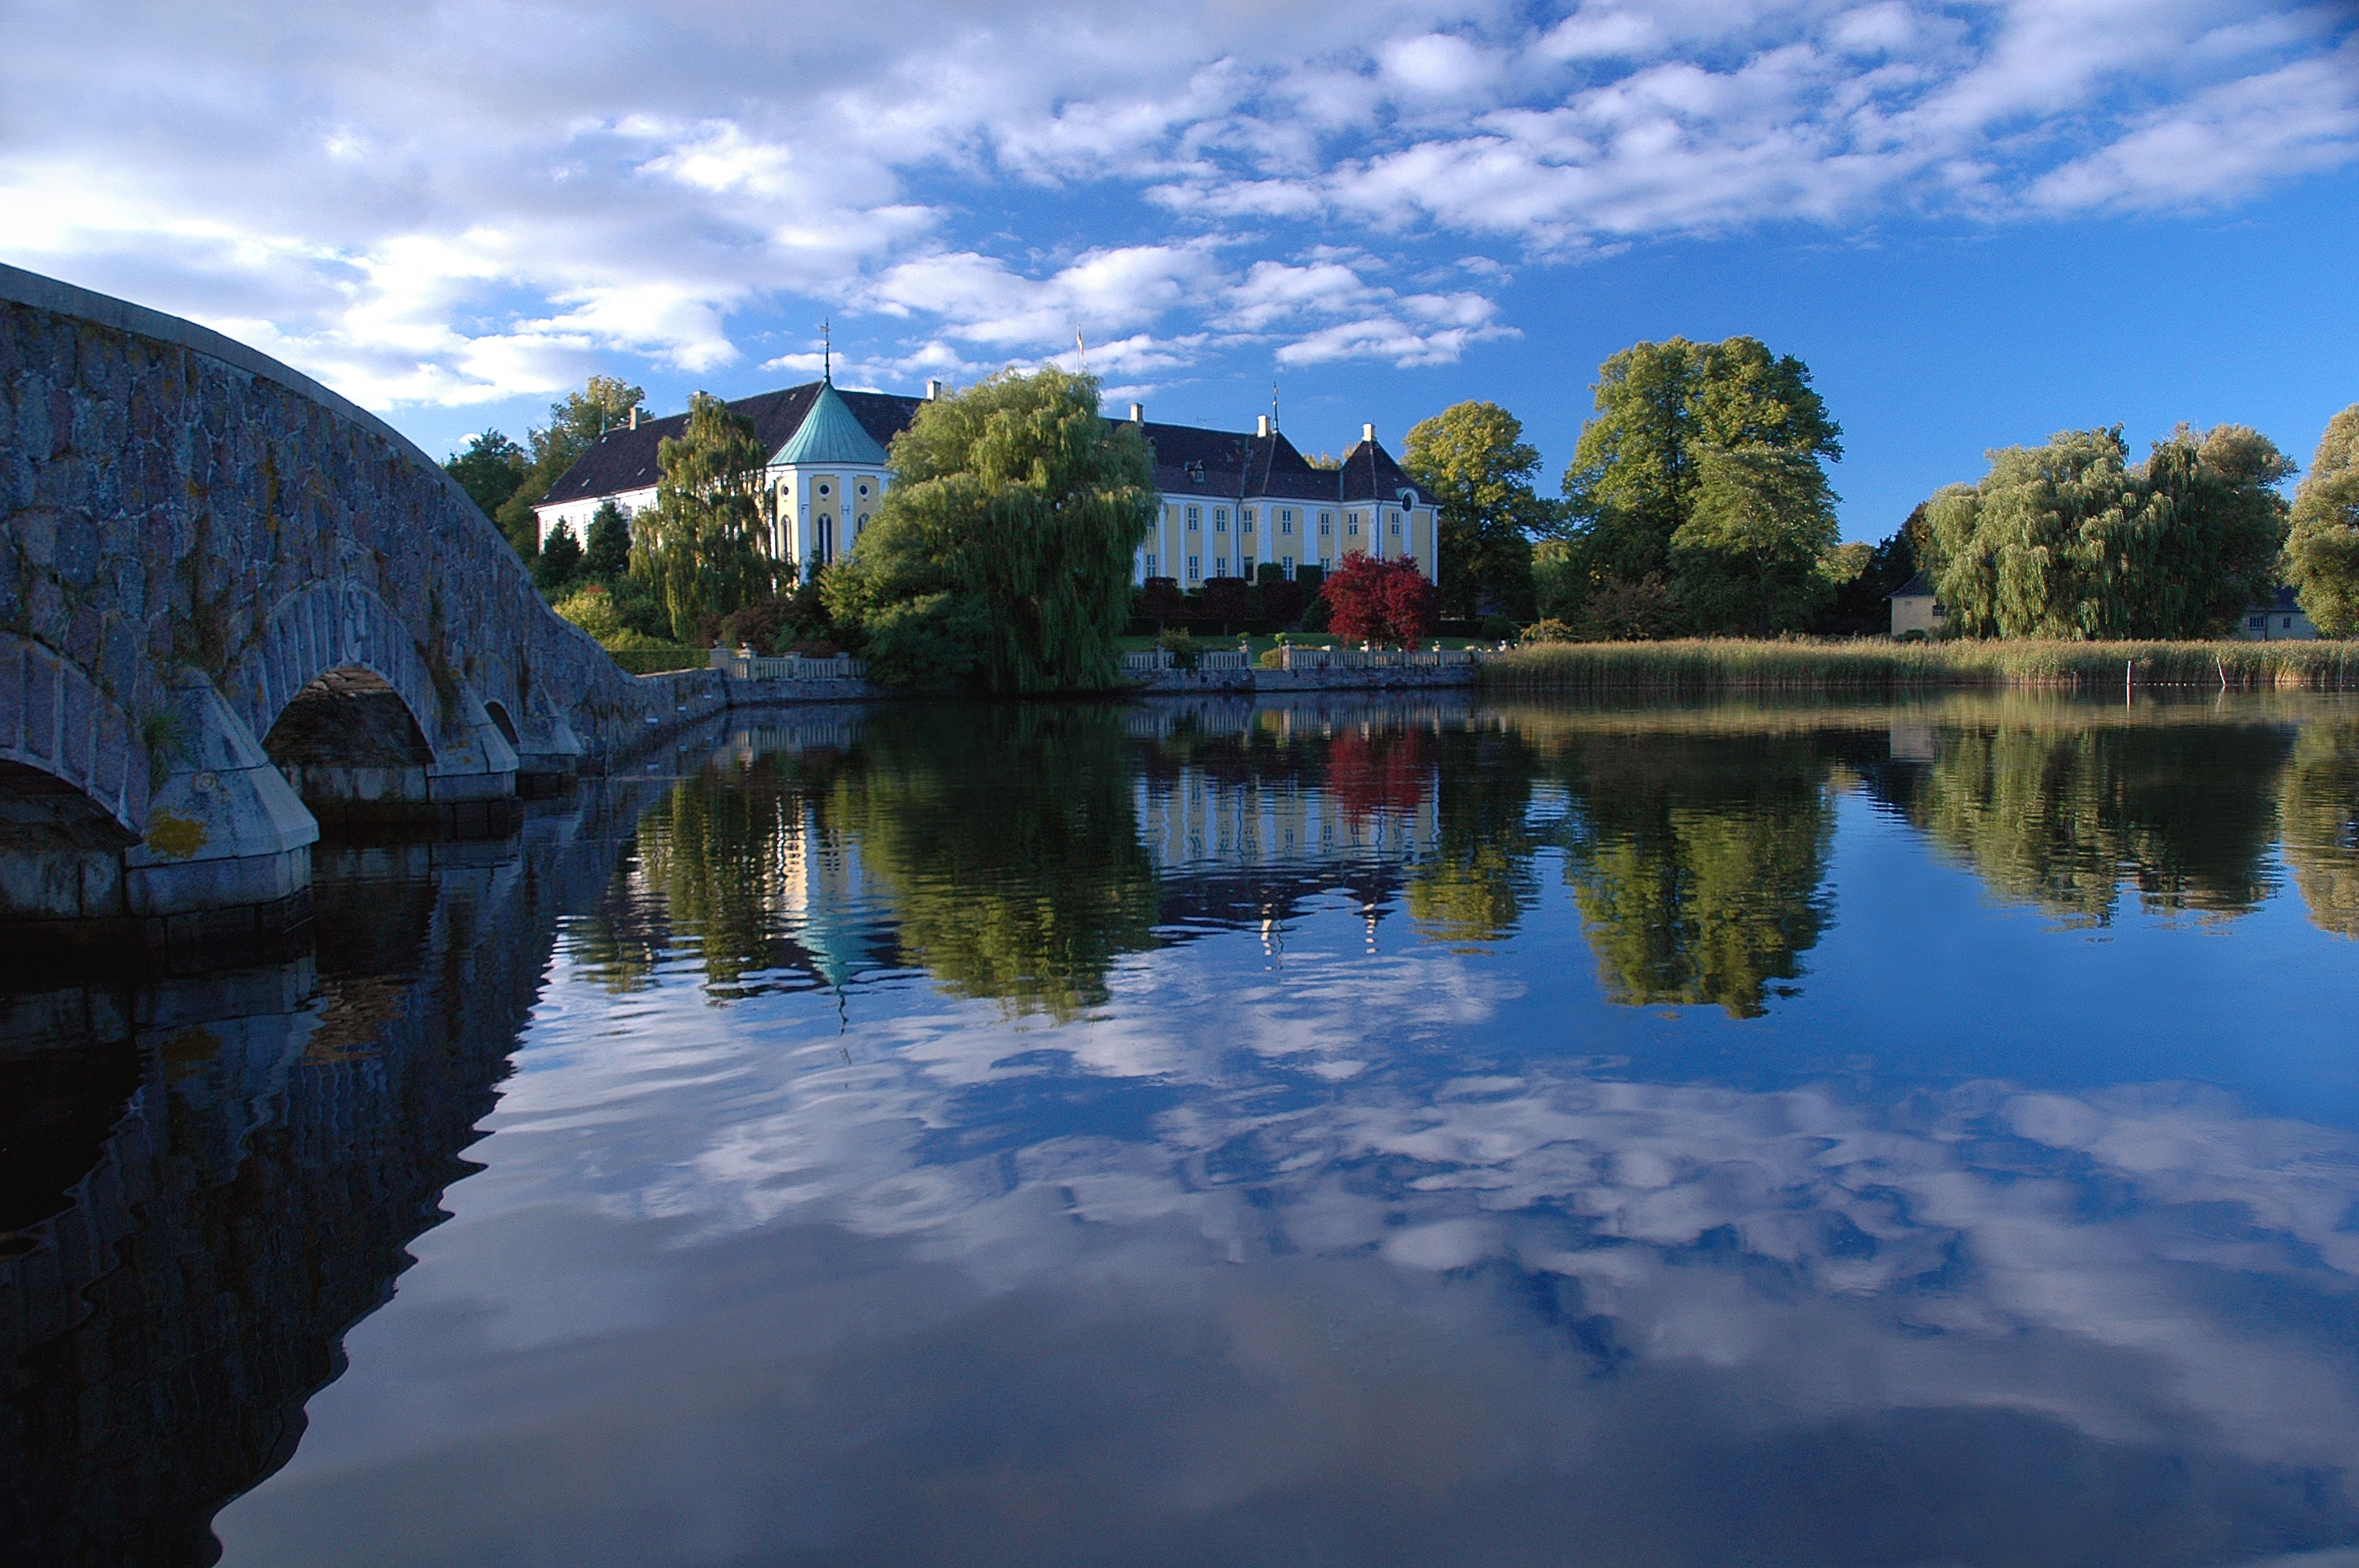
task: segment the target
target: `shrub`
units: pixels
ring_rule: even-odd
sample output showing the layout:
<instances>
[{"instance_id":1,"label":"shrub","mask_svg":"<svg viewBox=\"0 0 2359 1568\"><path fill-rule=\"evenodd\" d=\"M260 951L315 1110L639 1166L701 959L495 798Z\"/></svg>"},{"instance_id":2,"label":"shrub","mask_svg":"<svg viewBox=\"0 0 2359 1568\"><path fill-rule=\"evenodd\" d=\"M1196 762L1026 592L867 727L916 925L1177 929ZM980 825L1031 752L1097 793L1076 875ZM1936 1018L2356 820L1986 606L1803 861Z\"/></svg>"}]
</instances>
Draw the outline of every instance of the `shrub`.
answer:
<instances>
[{"instance_id":1,"label":"shrub","mask_svg":"<svg viewBox=\"0 0 2359 1568\"><path fill-rule=\"evenodd\" d=\"M778 643L781 632L791 632L795 605L790 596L772 594L740 608L723 618L718 627L719 645L731 649L745 646L766 654Z\"/></svg>"},{"instance_id":2,"label":"shrub","mask_svg":"<svg viewBox=\"0 0 2359 1568\"><path fill-rule=\"evenodd\" d=\"M1299 619L1304 610L1304 595L1299 584L1281 576L1265 579L1259 585L1263 618L1279 624L1291 624Z\"/></svg>"},{"instance_id":3,"label":"shrub","mask_svg":"<svg viewBox=\"0 0 2359 1568\"><path fill-rule=\"evenodd\" d=\"M1312 597L1299 618L1299 624L1306 633L1324 633L1330 629L1332 607L1322 592Z\"/></svg>"},{"instance_id":4,"label":"shrub","mask_svg":"<svg viewBox=\"0 0 2359 1568\"><path fill-rule=\"evenodd\" d=\"M1516 635L1516 625L1512 620L1502 614L1491 614L1484 617L1481 622L1480 634L1484 640L1495 642L1508 640Z\"/></svg>"},{"instance_id":5,"label":"shrub","mask_svg":"<svg viewBox=\"0 0 2359 1568\"><path fill-rule=\"evenodd\" d=\"M1356 554L1349 557L1322 587L1323 596L1332 608L1330 628L1344 642L1365 642L1394 646L1414 646L1430 635L1440 617L1437 590L1413 561L1404 559L1382 562Z\"/></svg>"},{"instance_id":6,"label":"shrub","mask_svg":"<svg viewBox=\"0 0 2359 1568\"><path fill-rule=\"evenodd\" d=\"M1158 647L1171 654L1175 666L1185 671L1200 668L1202 647L1187 629L1163 633L1157 640Z\"/></svg>"},{"instance_id":7,"label":"shrub","mask_svg":"<svg viewBox=\"0 0 2359 1568\"><path fill-rule=\"evenodd\" d=\"M1179 616L1186 612L1186 600L1176 579L1169 577L1150 577L1146 579L1137 600L1136 613L1142 618L1160 621Z\"/></svg>"},{"instance_id":8,"label":"shrub","mask_svg":"<svg viewBox=\"0 0 2359 1568\"><path fill-rule=\"evenodd\" d=\"M1596 586L1582 611L1579 626L1585 641L1653 641L1677 636L1685 629L1685 616L1676 595L1658 572L1635 579L1611 575Z\"/></svg>"},{"instance_id":9,"label":"shrub","mask_svg":"<svg viewBox=\"0 0 2359 1568\"><path fill-rule=\"evenodd\" d=\"M1545 618L1525 628L1516 641L1522 645L1533 645L1556 643L1571 643L1580 640L1574 628L1564 621L1553 618Z\"/></svg>"},{"instance_id":10,"label":"shrub","mask_svg":"<svg viewBox=\"0 0 2359 1568\"><path fill-rule=\"evenodd\" d=\"M614 597L603 586L590 585L556 602L551 608L560 617L576 625L604 645L612 647L614 640L625 630Z\"/></svg>"},{"instance_id":11,"label":"shrub","mask_svg":"<svg viewBox=\"0 0 2359 1568\"><path fill-rule=\"evenodd\" d=\"M1226 623L1241 622L1252 619L1251 589L1245 579L1223 577L1208 580L1202 589L1201 612L1204 618Z\"/></svg>"}]
</instances>

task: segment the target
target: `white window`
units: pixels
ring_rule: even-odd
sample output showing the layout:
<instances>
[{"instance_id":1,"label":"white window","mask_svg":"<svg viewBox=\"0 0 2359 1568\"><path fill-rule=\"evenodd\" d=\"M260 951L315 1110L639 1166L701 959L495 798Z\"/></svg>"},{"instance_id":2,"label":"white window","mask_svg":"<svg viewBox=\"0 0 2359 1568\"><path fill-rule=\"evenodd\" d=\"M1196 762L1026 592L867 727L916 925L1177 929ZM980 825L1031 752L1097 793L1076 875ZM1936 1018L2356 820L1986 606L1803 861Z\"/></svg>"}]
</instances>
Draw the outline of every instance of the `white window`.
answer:
<instances>
[{"instance_id":1,"label":"white window","mask_svg":"<svg viewBox=\"0 0 2359 1568\"><path fill-rule=\"evenodd\" d=\"M1287 535L1293 535L1296 514L1293 509L1282 509L1280 513L1280 532Z\"/></svg>"},{"instance_id":2,"label":"white window","mask_svg":"<svg viewBox=\"0 0 2359 1568\"><path fill-rule=\"evenodd\" d=\"M1227 533L1227 513L1225 508L1217 507L1213 509L1214 532Z\"/></svg>"},{"instance_id":3,"label":"white window","mask_svg":"<svg viewBox=\"0 0 2359 1568\"><path fill-rule=\"evenodd\" d=\"M1246 506L1240 511L1240 532L1251 532L1256 518L1256 508Z\"/></svg>"},{"instance_id":4,"label":"white window","mask_svg":"<svg viewBox=\"0 0 2359 1568\"><path fill-rule=\"evenodd\" d=\"M1296 574L1296 561L1294 557L1290 556L1282 557L1282 567L1285 577L1289 580L1293 579Z\"/></svg>"},{"instance_id":5,"label":"white window","mask_svg":"<svg viewBox=\"0 0 2359 1568\"><path fill-rule=\"evenodd\" d=\"M1322 573L1332 571L1333 568L1333 557L1321 556L1319 564Z\"/></svg>"},{"instance_id":6,"label":"white window","mask_svg":"<svg viewBox=\"0 0 2359 1568\"><path fill-rule=\"evenodd\" d=\"M1243 558L1243 568L1242 575L1248 579L1253 579L1256 573L1256 559L1249 556Z\"/></svg>"},{"instance_id":7,"label":"white window","mask_svg":"<svg viewBox=\"0 0 2359 1568\"><path fill-rule=\"evenodd\" d=\"M1190 531L1200 530L1201 520L1201 507L1194 505L1190 505L1186 508L1186 526Z\"/></svg>"},{"instance_id":8,"label":"white window","mask_svg":"<svg viewBox=\"0 0 2359 1568\"><path fill-rule=\"evenodd\" d=\"M1201 557L1191 555L1187 557L1187 579L1192 582L1201 579Z\"/></svg>"},{"instance_id":9,"label":"white window","mask_svg":"<svg viewBox=\"0 0 2359 1568\"><path fill-rule=\"evenodd\" d=\"M1321 536L1332 536L1333 516L1332 513L1321 511L1319 515L1319 529Z\"/></svg>"},{"instance_id":10,"label":"white window","mask_svg":"<svg viewBox=\"0 0 2359 1568\"><path fill-rule=\"evenodd\" d=\"M1397 537L1400 536L1402 530L1400 516L1397 513L1388 513L1387 517L1390 534Z\"/></svg>"},{"instance_id":11,"label":"white window","mask_svg":"<svg viewBox=\"0 0 2359 1568\"><path fill-rule=\"evenodd\" d=\"M1157 575L1158 567L1158 557L1151 553L1144 557L1145 575L1149 576Z\"/></svg>"},{"instance_id":12,"label":"white window","mask_svg":"<svg viewBox=\"0 0 2359 1568\"><path fill-rule=\"evenodd\" d=\"M1357 536L1361 530L1361 514L1356 513L1348 514L1346 534L1351 536Z\"/></svg>"}]
</instances>

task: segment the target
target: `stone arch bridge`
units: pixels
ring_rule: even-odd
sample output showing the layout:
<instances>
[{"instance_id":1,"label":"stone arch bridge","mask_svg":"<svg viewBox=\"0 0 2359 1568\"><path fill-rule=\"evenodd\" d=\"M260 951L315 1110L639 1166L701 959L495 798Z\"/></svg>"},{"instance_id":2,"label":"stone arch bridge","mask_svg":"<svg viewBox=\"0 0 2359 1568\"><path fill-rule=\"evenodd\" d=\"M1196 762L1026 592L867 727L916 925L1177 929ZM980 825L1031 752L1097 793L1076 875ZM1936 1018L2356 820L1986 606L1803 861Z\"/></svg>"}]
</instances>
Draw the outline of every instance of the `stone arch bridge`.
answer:
<instances>
[{"instance_id":1,"label":"stone arch bridge","mask_svg":"<svg viewBox=\"0 0 2359 1568\"><path fill-rule=\"evenodd\" d=\"M430 458L381 421L288 367L202 327L14 268L0 266L0 935L161 950L175 968L283 938L308 922L310 849L323 817L404 818L443 831L483 831L513 817L517 795L538 793L725 703L718 677L627 676L584 633L550 613L501 535Z\"/></svg>"}]
</instances>

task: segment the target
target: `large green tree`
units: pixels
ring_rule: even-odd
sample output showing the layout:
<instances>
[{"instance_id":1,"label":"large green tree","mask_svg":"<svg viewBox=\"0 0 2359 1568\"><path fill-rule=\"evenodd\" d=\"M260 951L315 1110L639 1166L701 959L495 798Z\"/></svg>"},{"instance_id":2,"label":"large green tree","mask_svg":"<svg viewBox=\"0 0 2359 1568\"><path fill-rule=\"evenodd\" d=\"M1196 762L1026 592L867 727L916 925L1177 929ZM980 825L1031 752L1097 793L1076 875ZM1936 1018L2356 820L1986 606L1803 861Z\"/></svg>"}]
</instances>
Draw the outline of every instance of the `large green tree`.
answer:
<instances>
[{"instance_id":1,"label":"large green tree","mask_svg":"<svg viewBox=\"0 0 2359 1568\"><path fill-rule=\"evenodd\" d=\"M2283 567L2286 580L2295 588L2303 609L2324 634L2340 637L2359 633L2359 404L2354 404L2331 419L2293 503Z\"/></svg>"},{"instance_id":2,"label":"large green tree","mask_svg":"<svg viewBox=\"0 0 2359 1568\"><path fill-rule=\"evenodd\" d=\"M1734 447L1708 446L1700 452L1690 513L1670 538L1670 560L1676 594L1696 623L1709 630L1748 632L1760 636L1806 625L1836 587L1824 564L1840 541L1833 493L1814 453L1753 441Z\"/></svg>"},{"instance_id":3,"label":"large green tree","mask_svg":"<svg viewBox=\"0 0 2359 1568\"><path fill-rule=\"evenodd\" d=\"M1540 460L1537 449L1522 440L1522 423L1497 404L1468 400L1415 425L1407 435L1402 461L1403 470L1439 500L1439 589L1444 615L1469 616L1495 609L1527 618L1533 610L1532 548L1534 540L1554 535L1560 525L1559 508L1534 489Z\"/></svg>"},{"instance_id":4,"label":"large green tree","mask_svg":"<svg viewBox=\"0 0 2359 1568\"><path fill-rule=\"evenodd\" d=\"M1761 341L1740 336L1709 344L1681 339L1636 344L1604 362L1594 387L1596 414L1584 427L1563 481L1566 510L1588 584L1638 583L1658 576L1676 580L1673 538L1694 519L1712 453L1751 452L1756 479L1782 472L1781 492L1794 492L1795 466L1841 458L1840 427L1830 417L1803 362L1793 356L1774 356ZM1728 515L1723 509L1701 536L1724 537ZM1741 481L1725 470L1719 498L1725 503Z\"/></svg>"},{"instance_id":5,"label":"large green tree","mask_svg":"<svg viewBox=\"0 0 2359 1568\"><path fill-rule=\"evenodd\" d=\"M529 429L530 464L523 478L493 515L520 554L528 558L536 553L534 506L602 434L628 423L632 411L644 402L644 390L614 377L592 373L582 389L550 406L549 424Z\"/></svg>"},{"instance_id":6,"label":"large green tree","mask_svg":"<svg viewBox=\"0 0 2359 1568\"><path fill-rule=\"evenodd\" d=\"M525 481L531 464L523 448L495 428L473 437L465 451L453 455L444 465L445 470L461 486L489 519L494 517Z\"/></svg>"},{"instance_id":7,"label":"large green tree","mask_svg":"<svg viewBox=\"0 0 2359 1568\"><path fill-rule=\"evenodd\" d=\"M777 580L761 504L767 453L751 421L730 411L720 400L701 392L693 396L683 437L659 442L657 505L635 520L632 572L660 593L675 638L690 642L732 611L774 591Z\"/></svg>"},{"instance_id":8,"label":"large green tree","mask_svg":"<svg viewBox=\"0 0 2359 1568\"><path fill-rule=\"evenodd\" d=\"M1129 613L1131 565L1158 505L1150 458L1136 427L1100 417L1097 382L1050 367L1028 375L1007 371L951 397L928 402L890 449L892 484L875 519L825 578L826 602L838 622L864 636L872 674L893 684L932 689L979 689L1002 693L1107 688L1119 675L1118 638Z\"/></svg>"},{"instance_id":9,"label":"large green tree","mask_svg":"<svg viewBox=\"0 0 2359 1568\"><path fill-rule=\"evenodd\" d=\"M1993 450L1990 470L1977 486L1947 488L1927 505L1935 586L1953 631L1962 635L2073 639L2190 638L2218 634L2271 583L2286 535L2286 504L2272 488L2290 469L2267 438L2244 427L2223 426L2201 433L2181 426L2139 465L2128 466L2120 428L2061 433L2042 448Z\"/></svg>"}]
</instances>

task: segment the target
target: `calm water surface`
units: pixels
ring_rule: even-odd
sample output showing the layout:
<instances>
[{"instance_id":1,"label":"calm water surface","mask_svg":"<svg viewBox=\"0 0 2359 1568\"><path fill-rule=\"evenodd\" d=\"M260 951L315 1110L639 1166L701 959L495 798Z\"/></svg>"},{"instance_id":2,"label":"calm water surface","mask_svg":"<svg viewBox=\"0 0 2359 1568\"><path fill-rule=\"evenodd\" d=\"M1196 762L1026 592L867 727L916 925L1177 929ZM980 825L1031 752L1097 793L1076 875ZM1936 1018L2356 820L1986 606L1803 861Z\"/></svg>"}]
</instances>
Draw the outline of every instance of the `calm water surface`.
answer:
<instances>
[{"instance_id":1,"label":"calm water surface","mask_svg":"<svg viewBox=\"0 0 2359 1568\"><path fill-rule=\"evenodd\" d=\"M741 714L657 767L538 808L519 841L323 852L317 957L236 977L16 993L0 1021L1 1520L39 1563L298 1564L2359 1564L2359 705L2281 697L2122 708L1964 697L1913 706L1613 710L1417 702Z\"/></svg>"}]
</instances>

